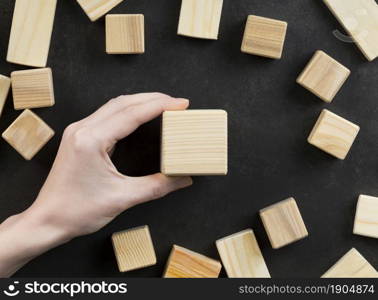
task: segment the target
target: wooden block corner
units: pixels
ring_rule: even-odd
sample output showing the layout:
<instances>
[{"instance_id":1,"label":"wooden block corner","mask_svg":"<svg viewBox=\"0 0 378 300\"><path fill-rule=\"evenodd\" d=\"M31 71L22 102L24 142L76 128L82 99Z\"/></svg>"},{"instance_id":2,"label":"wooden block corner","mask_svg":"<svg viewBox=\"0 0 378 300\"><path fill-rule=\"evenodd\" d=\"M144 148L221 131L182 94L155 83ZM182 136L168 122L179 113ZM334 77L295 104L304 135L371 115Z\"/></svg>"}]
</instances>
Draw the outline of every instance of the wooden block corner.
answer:
<instances>
[{"instance_id":1,"label":"wooden block corner","mask_svg":"<svg viewBox=\"0 0 378 300\"><path fill-rule=\"evenodd\" d=\"M11 84L11 80L10 78L6 76L0 75L0 116L1 116L4 106L8 96Z\"/></svg>"},{"instance_id":2,"label":"wooden block corner","mask_svg":"<svg viewBox=\"0 0 378 300\"><path fill-rule=\"evenodd\" d=\"M112 9L119 4L125 0L76 0L92 22L96 21L103 16Z\"/></svg>"},{"instance_id":3,"label":"wooden block corner","mask_svg":"<svg viewBox=\"0 0 378 300\"><path fill-rule=\"evenodd\" d=\"M365 195L360 195L358 200L355 217L354 224L353 232L354 234L368 237L373 238L378 238L378 197L376 197Z\"/></svg>"}]
</instances>

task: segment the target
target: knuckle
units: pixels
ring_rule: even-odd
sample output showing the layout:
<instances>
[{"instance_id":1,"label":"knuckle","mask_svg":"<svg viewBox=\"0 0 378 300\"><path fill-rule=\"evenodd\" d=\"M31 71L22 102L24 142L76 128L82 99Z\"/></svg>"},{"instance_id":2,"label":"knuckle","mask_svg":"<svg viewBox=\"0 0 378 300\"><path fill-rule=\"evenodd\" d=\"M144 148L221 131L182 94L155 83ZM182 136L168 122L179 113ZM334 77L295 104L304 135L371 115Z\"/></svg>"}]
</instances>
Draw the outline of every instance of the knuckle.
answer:
<instances>
[{"instance_id":1,"label":"knuckle","mask_svg":"<svg viewBox=\"0 0 378 300\"><path fill-rule=\"evenodd\" d=\"M80 153L87 153L91 152L95 149L97 145L97 141L92 132L86 128L85 127L81 127L73 126L72 128L68 129L69 132L67 137L69 144L73 149L75 152Z\"/></svg>"}]
</instances>

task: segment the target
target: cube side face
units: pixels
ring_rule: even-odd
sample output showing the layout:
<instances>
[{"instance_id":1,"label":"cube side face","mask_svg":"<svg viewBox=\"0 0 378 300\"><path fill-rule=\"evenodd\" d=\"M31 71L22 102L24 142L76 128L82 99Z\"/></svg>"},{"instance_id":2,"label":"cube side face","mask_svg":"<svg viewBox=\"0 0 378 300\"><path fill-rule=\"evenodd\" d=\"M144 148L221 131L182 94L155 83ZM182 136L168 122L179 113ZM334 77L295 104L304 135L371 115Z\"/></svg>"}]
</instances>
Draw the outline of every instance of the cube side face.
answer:
<instances>
[{"instance_id":1,"label":"cube side face","mask_svg":"<svg viewBox=\"0 0 378 300\"><path fill-rule=\"evenodd\" d=\"M378 197L374 197L365 195L360 195L357 206L355 218L354 225L353 233L357 235L361 235L367 237L378 238Z\"/></svg>"},{"instance_id":2,"label":"cube side face","mask_svg":"<svg viewBox=\"0 0 378 300\"><path fill-rule=\"evenodd\" d=\"M8 96L11 84L11 82L10 78L2 75L0 75L0 116L1 116L5 103L6 100Z\"/></svg>"},{"instance_id":3,"label":"cube side face","mask_svg":"<svg viewBox=\"0 0 378 300\"><path fill-rule=\"evenodd\" d=\"M97 20L117 5L123 1L124 0L77 0L80 5L92 22Z\"/></svg>"}]
</instances>

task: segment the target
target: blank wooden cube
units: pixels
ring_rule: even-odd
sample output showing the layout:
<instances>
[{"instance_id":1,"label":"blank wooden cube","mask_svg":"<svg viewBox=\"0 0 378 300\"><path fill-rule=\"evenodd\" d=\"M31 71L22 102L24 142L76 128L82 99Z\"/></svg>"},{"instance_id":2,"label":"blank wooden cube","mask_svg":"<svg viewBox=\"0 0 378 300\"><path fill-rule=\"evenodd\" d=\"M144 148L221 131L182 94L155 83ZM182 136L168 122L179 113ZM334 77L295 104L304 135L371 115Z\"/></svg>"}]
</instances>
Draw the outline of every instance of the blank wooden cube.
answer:
<instances>
[{"instance_id":1,"label":"blank wooden cube","mask_svg":"<svg viewBox=\"0 0 378 300\"><path fill-rule=\"evenodd\" d=\"M116 15L106 15L106 52L109 54L141 54L145 52L144 29L144 16L140 14L120 14Z\"/></svg>"},{"instance_id":2,"label":"blank wooden cube","mask_svg":"<svg viewBox=\"0 0 378 300\"><path fill-rule=\"evenodd\" d=\"M277 249L299 240L308 236L308 233L299 210L296 202L294 198L290 198L272 205L260 210L260 216L273 248Z\"/></svg>"},{"instance_id":3,"label":"blank wooden cube","mask_svg":"<svg viewBox=\"0 0 378 300\"><path fill-rule=\"evenodd\" d=\"M340 159L345 159L360 129L358 126L339 116L325 109L324 109L320 115L308 139L309 143L330 154Z\"/></svg>"},{"instance_id":4,"label":"blank wooden cube","mask_svg":"<svg viewBox=\"0 0 378 300\"><path fill-rule=\"evenodd\" d=\"M7 99L11 83L11 82L10 78L2 75L0 75L0 116L1 116L6 99Z\"/></svg>"},{"instance_id":5,"label":"blank wooden cube","mask_svg":"<svg viewBox=\"0 0 378 300\"><path fill-rule=\"evenodd\" d=\"M374 197L365 195L360 195L358 201L356 213L355 217L353 233L359 235L375 238L378 238L378 197Z\"/></svg>"},{"instance_id":6,"label":"blank wooden cube","mask_svg":"<svg viewBox=\"0 0 378 300\"><path fill-rule=\"evenodd\" d=\"M113 246L119 269L120 272L125 272L146 267L151 266L156 264L156 258L154 248L150 234L148 226L143 226L134 228L112 234L112 240Z\"/></svg>"},{"instance_id":7,"label":"blank wooden cube","mask_svg":"<svg viewBox=\"0 0 378 300\"><path fill-rule=\"evenodd\" d=\"M183 111L168 111L163 113L162 124L161 170L162 173L173 176L192 175L223 175L227 174L227 113L222 110L187 110Z\"/></svg>"},{"instance_id":8,"label":"blank wooden cube","mask_svg":"<svg viewBox=\"0 0 378 300\"><path fill-rule=\"evenodd\" d=\"M52 72L50 68L45 68L41 69L36 69L11 72L12 88L14 107L17 110L31 108L52 107L55 103Z\"/></svg>"},{"instance_id":9,"label":"blank wooden cube","mask_svg":"<svg viewBox=\"0 0 378 300\"><path fill-rule=\"evenodd\" d=\"M297 79L297 83L299 84L313 93L324 101L330 103L334 98L345 82L351 73L350 70L322 51L317 51L304 70Z\"/></svg>"},{"instance_id":10,"label":"blank wooden cube","mask_svg":"<svg viewBox=\"0 0 378 300\"><path fill-rule=\"evenodd\" d=\"M226 237L216 241L216 245L223 264L229 278L270 278L270 274L267 267L254 233L251 229L248 229L243 231Z\"/></svg>"},{"instance_id":11,"label":"blank wooden cube","mask_svg":"<svg viewBox=\"0 0 378 300\"><path fill-rule=\"evenodd\" d=\"M168 278L218 278L221 268L221 263L213 259L176 245L174 245L168 260L166 268L163 277Z\"/></svg>"},{"instance_id":12,"label":"blank wooden cube","mask_svg":"<svg viewBox=\"0 0 378 300\"><path fill-rule=\"evenodd\" d=\"M32 159L35 155L53 136L54 132L46 123L30 110L24 110L18 117L3 133L2 136L15 150L27 160Z\"/></svg>"},{"instance_id":13,"label":"blank wooden cube","mask_svg":"<svg viewBox=\"0 0 378 300\"><path fill-rule=\"evenodd\" d=\"M283 56L282 55L286 35L287 27L287 23L283 21L251 15L249 15L247 21L241 48L242 52L246 53L270 58L279 59Z\"/></svg>"},{"instance_id":14,"label":"blank wooden cube","mask_svg":"<svg viewBox=\"0 0 378 300\"><path fill-rule=\"evenodd\" d=\"M182 0L180 16L178 28L178 35L186 36L196 38L218 40L218 35L223 3L223 0Z\"/></svg>"},{"instance_id":15,"label":"blank wooden cube","mask_svg":"<svg viewBox=\"0 0 378 300\"><path fill-rule=\"evenodd\" d=\"M77 0L79 4L85 12L92 22L97 20L117 5L123 1L124 0Z\"/></svg>"}]
</instances>

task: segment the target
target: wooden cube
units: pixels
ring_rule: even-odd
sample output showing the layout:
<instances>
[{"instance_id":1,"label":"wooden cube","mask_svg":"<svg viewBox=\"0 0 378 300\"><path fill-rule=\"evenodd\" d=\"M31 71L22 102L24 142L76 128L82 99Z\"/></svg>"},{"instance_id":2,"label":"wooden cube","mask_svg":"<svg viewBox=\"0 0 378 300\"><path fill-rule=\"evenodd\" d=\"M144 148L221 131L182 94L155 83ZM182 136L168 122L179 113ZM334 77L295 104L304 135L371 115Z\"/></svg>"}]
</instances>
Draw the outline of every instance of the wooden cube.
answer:
<instances>
[{"instance_id":1,"label":"wooden cube","mask_svg":"<svg viewBox=\"0 0 378 300\"><path fill-rule=\"evenodd\" d=\"M10 78L2 75L0 75L0 116L1 116L6 99L7 99L11 83L11 82Z\"/></svg>"},{"instance_id":2,"label":"wooden cube","mask_svg":"<svg viewBox=\"0 0 378 300\"><path fill-rule=\"evenodd\" d=\"M360 195L358 201L356 213L355 217L353 233L357 235L360 235L374 238L378 238L378 197L374 197L365 195Z\"/></svg>"},{"instance_id":3,"label":"wooden cube","mask_svg":"<svg viewBox=\"0 0 378 300\"><path fill-rule=\"evenodd\" d=\"M112 15L106 15L106 53L111 54L141 54L145 52L144 29L144 15L140 14L116 14Z\"/></svg>"},{"instance_id":4,"label":"wooden cube","mask_svg":"<svg viewBox=\"0 0 378 300\"><path fill-rule=\"evenodd\" d=\"M162 124L161 170L162 173L173 176L192 175L223 175L227 174L227 113L222 110L187 110L183 111L168 111L163 113Z\"/></svg>"},{"instance_id":5,"label":"wooden cube","mask_svg":"<svg viewBox=\"0 0 378 300\"><path fill-rule=\"evenodd\" d=\"M260 210L260 216L273 248L277 249L299 240L308 236L308 233L299 210L296 202L294 198L290 198L272 205Z\"/></svg>"},{"instance_id":6,"label":"wooden cube","mask_svg":"<svg viewBox=\"0 0 378 300\"><path fill-rule=\"evenodd\" d=\"M156 264L156 258L154 248L150 234L148 226L143 226L134 228L112 234L112 241L115 254L117 260L118 266L120 272L125 272L146 267L151 266Z\"/></svg>"},{"instance_id":7,"label":"wooden cube","mask_svg":"<svg viewBox=\"0 0 378 300\"><path fill-rule=\"evenodd\" d=\"M287 23L283 21L251 15L247 18L241 49L242 52L255 55L276 59L281 59L286 35L287 27Z\"/></svg>"},{"instance_id":8,"label":"wooden cube","mask_svg":"<svg viewBox=\"0 0 378 300\"><path fill-rule=\"evenodd\" d=\"M251 229L248 229L243 231L226 237L216 241L216 245L224 267L225 267L227 274L229 278L270 278L270 274L267 267L254 233Z\"/></svg>"},{"instance_id":9,"label":"wooden cube","mask_svg":"<svg viewBox=\"0 0 378 300\"><path fill-rule=\"evenodd\" d=\"M223 0L182 0L180 16L178 28L178 35L196 38L218 40L218 35L223 3Z\"/></svg>"},{"instance_id":10,"label":"wooden cube","mask_svg":"<svg viewBox=\"0 0 378 300\"><path fill-rule=\"evenodd\" d=\"M324 109L320 115L313 129L308 138L309 143L330 154L340 159L345 159L360 129L358 126L339 116L325 109Z\"/></svg>"},{"instance_id":11,"label":"wooden cube","mask_svg":"<svg viewBox=\"0 0 378 300\"><path fill-rule=\"evenodd\" d=\"M77 0L79 4L85 12L92 22L97 20L117 5L123 1L124 0Z\"/></svg>"},{"instance_id":12,"label":"wooden cube","mask_svg":"<svg viewBox=\"0 0 378 300\"><path fill-rule=\"evenodd\" d=\"M3 133L2 136L15 150L27 160L31 160L35 155L53 136L54 132L46 123L30 110L24 110L18 117Z\"/></svg>"},{"instance_id":13,"label":"wooden cube","mask_svg":"<svg viewBox=\"0 0 378 300\"><path fill-rule=\"evenodd\" d=\"M304 70L297 79L297 83L313 93L327 103L333 102L332 101L351 73L350 70L338 62L322 51L317 51Z\"/></svg>"},{"instance_id":14,"label":"wooden cube","mask_svg":"<svg viewBox=\"0 0 378 300\"><path fill-rule=\"evenodd\" d=\"M221 263L205 256L184 248L176 245L174 245L168 260L166 268L163 277L166 278L218 278L221 268Z\"/></svg>"}]
</instances>

